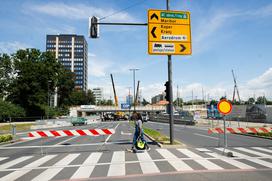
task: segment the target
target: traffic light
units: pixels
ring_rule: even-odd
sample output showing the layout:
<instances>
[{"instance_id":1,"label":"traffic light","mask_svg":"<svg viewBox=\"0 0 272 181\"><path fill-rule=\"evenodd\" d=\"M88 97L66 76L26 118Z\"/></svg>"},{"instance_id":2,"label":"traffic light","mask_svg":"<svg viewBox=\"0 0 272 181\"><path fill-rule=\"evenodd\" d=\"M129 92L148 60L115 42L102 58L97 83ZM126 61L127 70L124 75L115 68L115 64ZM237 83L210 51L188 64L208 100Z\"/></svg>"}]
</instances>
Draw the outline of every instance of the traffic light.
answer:
<instances>
[{"instance_id":1,"label":"traffic light","mask_svg":"<svg viewBox=\"0 0 272 181\"><path fill-rule=\"evenodd\" d=\"M89 37L92 38L98 38L99 36L99 25L97 24L98 22L98 18L94 16L90 19L89 23L90 21L89 26Z\"/></svg>"},{"instance_id":2,"label":"traffic light","mask_svg":"<svg viewBox=\"0 0 272 181\"><path fill-rule=\"evenodd\" d=\"M170 101L170 92L169 81L166 81L165 86L166 87L165 90L165 99L168 101Z\"/></svg>"}]
</instances>

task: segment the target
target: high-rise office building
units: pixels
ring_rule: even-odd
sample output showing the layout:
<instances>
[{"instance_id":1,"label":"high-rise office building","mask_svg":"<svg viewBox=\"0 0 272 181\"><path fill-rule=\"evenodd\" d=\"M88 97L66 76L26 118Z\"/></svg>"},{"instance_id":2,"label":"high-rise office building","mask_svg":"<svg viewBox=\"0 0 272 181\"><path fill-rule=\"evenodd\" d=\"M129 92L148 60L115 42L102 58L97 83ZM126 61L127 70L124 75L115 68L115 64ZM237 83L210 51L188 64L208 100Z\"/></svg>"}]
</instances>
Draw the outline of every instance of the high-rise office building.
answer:
<instances>
[{"instance_id":1,"label":"high-rise office building","mask_svg":"<svg viewBox=\"0 0 272 181\"><path fill-rule=\"evenodd\" d=\"M70 34L61 34L59 35L47 35L46 40L46 51L50 51L55 53L55 55L58 60L66 69L70 70L75 73L75 88L78 89L85 91L87 90L88 57L88 45L84 37L85 36L80 35Z\"/></svg>"},{"instance_id":2,"label":"high-rise office building","mask_svg":"<svg viewBox=\"0 0 272 181\"><path fill-rule=\"evenodd\" d=\"M92 89L96 102L101 101L103 98L103 89L99 87L94 88Z\"/></svg>"}]
</instances>

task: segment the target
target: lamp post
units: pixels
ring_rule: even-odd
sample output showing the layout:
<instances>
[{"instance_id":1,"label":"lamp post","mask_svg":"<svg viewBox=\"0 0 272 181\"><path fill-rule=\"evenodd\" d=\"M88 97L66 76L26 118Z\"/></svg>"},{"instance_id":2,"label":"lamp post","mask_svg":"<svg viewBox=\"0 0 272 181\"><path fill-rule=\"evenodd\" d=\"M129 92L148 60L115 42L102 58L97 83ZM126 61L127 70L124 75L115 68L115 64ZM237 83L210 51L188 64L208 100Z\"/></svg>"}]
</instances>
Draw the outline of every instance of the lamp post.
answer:
<instances>
[{"instance_id":1,"label":"lamp post","mask_svg":"<svg viewBox=\"0 0 272 181\"><path fill-rule=\"evenodd\" d=\"M134 68L132 69L128 69L131 71L133 71L133 85L134 93L133 97L134 105L134 112L136 109L135 105L136 107L135 102L135 95L136 97L135 93L136 95L135 90L135 72L139 70L140 69Z\"/></svg>"},{"instance_id":2,"label":"lamp post","mask_svg":"<svg viewBox=\"0 0 272 181\"><path fill-rule=\"evenodd\" d=\"M53 81L49 80L48 81L47 87L48 89L47 88L48 94L48 105L47 116L47 120L49 118L49 114L50 100L50 91L49 84Z\"/></svg>"}]
</instances>

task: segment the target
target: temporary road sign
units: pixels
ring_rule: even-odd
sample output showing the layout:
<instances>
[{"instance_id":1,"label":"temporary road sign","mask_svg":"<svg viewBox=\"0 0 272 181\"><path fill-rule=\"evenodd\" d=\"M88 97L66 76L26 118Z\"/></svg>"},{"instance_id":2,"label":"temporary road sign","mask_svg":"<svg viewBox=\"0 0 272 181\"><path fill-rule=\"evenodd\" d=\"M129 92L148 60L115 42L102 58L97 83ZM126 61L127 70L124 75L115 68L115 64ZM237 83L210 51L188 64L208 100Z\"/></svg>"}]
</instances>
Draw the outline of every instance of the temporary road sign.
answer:
<instances>
[{"instance_id":1,"label":"temporary road sign","mask_svg":"<svg viewBox=\"0 0 272 181\"><path fill-rule=\"evenodd\" d=\"M226 99L222 99L218 104L217 106L218 110L220 113L225 115L229 114L232 110L232 104L228 101Z\"/></svg>"},{"instance_id":2,"label":"temporary road sign","mask_svg":"<svg viewBox=\"0 0 272 181\"><path fill-rule=\"evenodd\" d=\"M191 55L191 40L190 17L190 13L185 11L178 11L156 10L148 10L148 50L149 54L175 55Z\"/></svg>"}]
</instances>

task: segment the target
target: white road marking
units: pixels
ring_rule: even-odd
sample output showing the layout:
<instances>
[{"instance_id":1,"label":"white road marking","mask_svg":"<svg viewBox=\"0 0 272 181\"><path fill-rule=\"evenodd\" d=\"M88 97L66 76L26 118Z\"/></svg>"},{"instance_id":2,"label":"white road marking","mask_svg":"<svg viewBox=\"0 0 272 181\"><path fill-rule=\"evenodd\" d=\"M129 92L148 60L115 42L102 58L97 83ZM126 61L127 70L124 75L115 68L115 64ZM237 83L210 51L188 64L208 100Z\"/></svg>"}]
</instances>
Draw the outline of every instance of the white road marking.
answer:
<instances>
[{"instance_id":1,"label":"white road marking","mask_svg":"<svg viewBox=\"0 0 272 181\"><path fill-rule=\"evenodd\" d=\"M235 148L235 149L246 152L247 153L253 154L261 157L272 157L271 155L266 154L256 151L250 150L246 148L238 147L239 148Z\"/></svg>"},{"instance_id":2,"label":"white road marking","mask_svg":"<svg viewBox=\"0 0 272 181\"><path fill-rule=\"evenodd\" d=\"M121 176L125 175L125 152L123 151L115 151L113 154L110 166L108 172L107 176Z\"/></svg>"},{"instance_id":3,"label":"white road marking","mask_svg":"<svg viewBox=\"0 0 272 181\"><path fill-rule=\"evenodd\" d=\"M219 139L211 136L209 136L205 135L196 133L193 134L199 136L213 139L217 140Z\"/></svg>"},{"instance_id":4,"label":"white road marking","mask_svg":"<svg viewBox=\"0 0 272 181\"><path fill-rule=\"evenodd\" d=\"M67 165L73 161L73 160L79 156L79 154L70 154L68 155L61 160L57 162L57 163L53 165L56 166L60 166L56 168L50 168L46 170L39 175L35 177L32 181L46 181L50 180L56 175L64 168L63 166Z\"/></svg>"},{"instance_id":5,"label":"white road marking","mask_svg":"<svg viewBox=\"0 0 272 181\"><path fill-rule=\"evenodd\" d=\"M11 173L1 178L1 180L15 180L22 176L31 171L31 169L39 166L51 159L55 157L57 155L48 155L46 156L45 156L27 165L22 168L24 170L18 170Z\"/></svg>"},{"instance_id":6,"label":"white road marking","mask_svg":"<svg viewBox=\"0 0 272 181\"><path fill-rule=\"evenodd\" d=\"M55 145L60 145L72 140L73 139L78 138L78 136L73 136L75 137L72 137L66 140L60 142Z\"/></svg>"},{"instance_id":7,"label":"white road marking","mask_svg":"<svg viewBox=\"0 0 272 181\"><path fill-rule=\"evenodd\" d=\"M89 178L92 173L94 169L96 164L100 158L102 154L101 152L93 152L95 153L91 153L89 157L84 161L83 165L78 168L76 172L75 172L71 178L72 179Z\"/></svg>"},{"instance_id":8,"label":"white road marking","mask_svg":"<svg viewBox=\"0 0 272 181\"><path fill-rule=\"evenodd\" d=\"M34 156L25 156L18 158L9 162L5 163L1 165L0 166L0 170L3 169L5 169L17 164L33 157Z\"/></svg>"},{"instance_id":9,"label":"white road marking","mask_svg":"<svg viewBox=\"0 0 272 181\"><path fill-rule=\"evenodd\" d=\"M191 158L197 158L193 160L198 163L204 167L205 168L209 170L219 170L223 169L223 168L206 159L203 159L203 157L202 157L199 155L198 155L195 153L187 149L178 149L178 151L179 151L187 156ZM200 159L201 157L202 159Z\"/></svg>"},{"instance_id":10,"label":"white road marking","mask_svg":"<svg viewBox=\"0 0 272 181\"><path fill-rule=\"evenodd\" d=\"M165 149L157 149L156 152L157 150L160 154L161 155L166 159L175 159L173 160L168 160L169 163L178 171L187 171L194 170L189 166L185 163L185 162L181 160L169 151Z\"/></svg>"},{"instance_id":11,"label":"white road marking","mask_svg":"<svg viewBox=\"0 0 272 181\"><path fill-rule=\"evenodd\" d=\"M268 149L269 148L256 147L252 147L252 148L262 151L270 153L272 153L272 150Z\"/></svg>"},{"instance_id":12,"label":"white road marking","mask_svg":"<svg viewBox=\"0 0 272 181\"><path fill-rule=\"evenodd\" d=\"M106 139L104 143L107 143L108 141L112 135L113 134L109 135ZM116 133L116 130L120 123L118 123L114 129Z\"/></svg>"},{"instance_id":13,"label":"white road marking","mask_svg":"<svg viewBox=\"0 0 272 181\"><path fill-rule=\"evenodd\" d=\"M234 151L227 149L225 149L225 153L226 152L232 152L233 154L233 156L241 158L252 158L249 156L244 154ZM225 148L214 148L220 151L223 151L224 149Z\"/></svg>"},{"instance_id":14,"label":"white road marking","mask_svg":"<svg viewBox=\"0 0 272 181\"><path fill-rule=\"evenodd\" d=\"M9 157L0 157L0 161L7 159Z\"/></svg>"},{"instance_id":15,"label":"white road marking","mask_svg":"<svg viewBox=\"0 0 272 181\"><path fill-rule=\"evenodd\" d=\"M225 157L216 153L212 152L210 152L212 151L205 148L197 148L197 150L205 152L205 154L209 155L215 158L217 158L223 161L240 169L256 169L253 167L248 165L234 159L228 158Z\"/></svg>"},{"instance_id":16,"label":"white road marking","mask_svg":"<svg viewBox=\"0 0 272 181\"><path fill-rule=\"evenodd\" d=\"M140 166L143 173L158 173L160 172L158 168L150 156L147 152L142 152L144 153L136 153L137 157L140 162Z\"/></svg>"},{"instance_id":17,"label":"white road marking","mask_svg":"<svg viewBox=\"0 0 272 181\"><path fill-rule=\"evenodd\" d=\"M89 146L106 145L119 144L126 143L130 143L127 141L117 141L113 142L108 142L104 143L104 142L95 143L81 144L65 145L43 145L43 148L48 148L65 147L76 147ZM34 148L39 148L42 146L19 146L5 147L1 147L0 145L0 150L17 149Z\"/></svg>"},{"instance_id":18,"label":"white road marking","mask_svg":"<svg viewBox=\"0 0 272 181\"><path fill-rule=\"evenodd\" d=\"M121 130L121 135L126 135L131 136L133 134L131 133L125 133L122 131Z\"/></svg>"}]
</instances>

